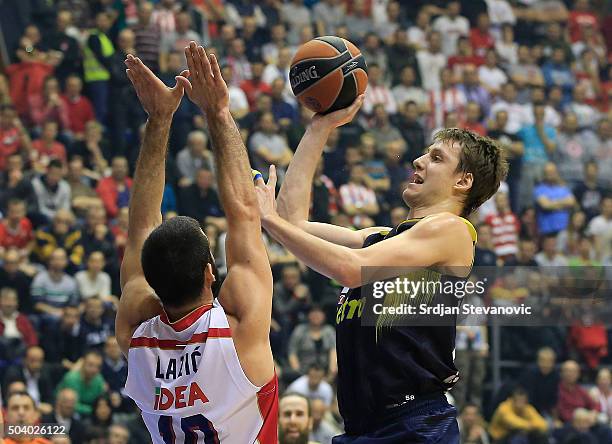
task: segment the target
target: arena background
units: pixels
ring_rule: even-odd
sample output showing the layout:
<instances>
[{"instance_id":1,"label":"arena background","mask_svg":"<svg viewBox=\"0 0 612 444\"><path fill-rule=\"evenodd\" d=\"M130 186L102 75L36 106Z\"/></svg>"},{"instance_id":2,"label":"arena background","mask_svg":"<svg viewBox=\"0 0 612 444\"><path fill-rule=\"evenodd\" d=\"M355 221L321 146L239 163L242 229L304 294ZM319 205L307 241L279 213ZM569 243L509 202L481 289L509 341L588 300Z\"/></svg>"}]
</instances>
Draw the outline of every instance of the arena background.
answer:
<instances>
[{"instance_id":1,"label":"arena background","mask_svg":"<svg viewBox=\"0 0 612 444\"><path fill-rule=\"evenodd\" d=\"M511 172L497 195L471 217L478 230L475 265L487 271L490 285L480 303L487 305L520 304L530 300L563 305L554 296L561 286L551 270L589 266L598 269L604 295L609 296L612 258L612 6L607 0L466 0L462 1L314 0L163 0L145 3L134 0L7 0L0 2L0 372L2 395L26 389L36 401L44 423L71 416L71 442L149 442L148 434L133 404L120 394L128 371L112 333L119 294L118 271L126 239L129 193L145 117L125 72L125 54L136 54L169 85L186 65L182 49L192 39L219 55L230 91L231 111L240 126L253 166L263 171L273 162L283 174L311 116L295 103L288 80L288 66L297 46L318 35L338 35L358 44L369 66L369 84L363 108L354 121L331 135L313 185L312 219L356 228L397 224L408 215L400 193L411 172L411 164L442 127L462 127L498 140L508 152ZM565 322L507 326L492 322L458 328L456 363L463 377L449 395L461 413L462 442L485 443L506 437L509 426L537 430L536 410L548 424L545 441L611 443L612 397L609 354L610 324L592 312L577 314L571 311ZM324 444L343 429L334 398L336 368L334 323L338 286L300 264L289 252L264 234L275 279L272 344L283 388L306 392L313 400L314 427L310 438ZM225 219L215 188L215 171L203 116L185 97L173 119L162 213L166 219L179 214L198 218L209 237L220 272L224 272ZM527 391L536 422L513 422L511 394L518 385ZM511 278L495 274L511 264L526 272Z\"/></svg>"}]
</instances>

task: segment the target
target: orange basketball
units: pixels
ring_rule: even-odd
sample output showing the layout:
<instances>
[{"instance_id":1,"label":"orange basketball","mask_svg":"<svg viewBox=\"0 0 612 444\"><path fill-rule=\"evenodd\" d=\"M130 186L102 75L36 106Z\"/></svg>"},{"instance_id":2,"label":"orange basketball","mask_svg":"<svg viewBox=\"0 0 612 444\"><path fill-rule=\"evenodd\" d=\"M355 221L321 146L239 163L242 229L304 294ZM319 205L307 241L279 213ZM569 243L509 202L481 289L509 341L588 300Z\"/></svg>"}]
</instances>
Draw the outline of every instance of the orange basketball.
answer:
<instances>
[{"instance_id":1,"label":"orange basketball","mask_svg":"<svg viewBox=\"0 0 612 444\"><path fill-rule=\"evenodd\" d=\"M292 90L299 102L314 112L325 114L347 107L355 100L358 95L364 93L368 82L367 67L364 57L356 46L347 40L334 36L325 36L315 38L300 47L292 60L289 74Z\"/></svg>"}]
</instances>

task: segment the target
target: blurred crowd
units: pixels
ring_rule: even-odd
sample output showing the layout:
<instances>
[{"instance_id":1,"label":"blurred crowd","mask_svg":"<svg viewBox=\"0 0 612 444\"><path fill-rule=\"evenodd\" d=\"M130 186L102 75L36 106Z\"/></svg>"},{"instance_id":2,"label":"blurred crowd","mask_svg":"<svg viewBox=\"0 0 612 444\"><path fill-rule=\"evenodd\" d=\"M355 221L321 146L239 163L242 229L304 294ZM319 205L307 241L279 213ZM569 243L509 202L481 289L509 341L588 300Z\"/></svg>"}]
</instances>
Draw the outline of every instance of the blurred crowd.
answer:
<instances>
[{"instance_id":1,"label":"blurred crowd","mask_svg":"<svg viewBox=\"0 0 612 444\"><path fill-rule=\"evenodd\" d=\"M55 443L145 443L150 439L136 407L122 393L128 370L114 336L114 317L120 292L118 274L127 235L129 197L145 116L125 72L125 55L136 54L169 86L186 65L183 49L192 39L218 55L229 88L231 112L238 123L252 164L267 176L267 165L276 164L281 179L312 116L292 95L287 71L298 46L319 35L339 35L357 44L368 63L369 84L362 110L353 122L331 134L314 180L310 219L355 228L396 225L408 216L400 193L412 174L412 164L440 128L461 127L497 140L507 153L511 169L499 192L471 218L478 230L475 277L493 277L481 304L504 305L536 301L562 311L568 307L555 297L565 283L554 270L589 268L609 291L612 245L612 7L607 0L258 0L7 0L0 3L0 21L9 62L0 72L0 373L5 423L58 423L67 426L68 436L48 436ZM457 327L456 363L463 377L449 395L459 410L463 443L612 443L612 388L608 348L612 332L597 306L559 325L500 327L501 340L491 343L491 329L480 324ZM280 443L313 441L326 444L342 429L334 388L337 369L334 327L338 285L305 267L286 249L264 234L275 281L271 342L285 394L280 404ZM216 189L215 169L205 119L186 97L175 114L170 139L162 213L165 219L184 214L200 221L208 237L221 275L225 274L225 218ZM493 384L492 355L501 363L501 384ZM517 270L502 276L489 270Z\"/></svg>"}]
</instances>

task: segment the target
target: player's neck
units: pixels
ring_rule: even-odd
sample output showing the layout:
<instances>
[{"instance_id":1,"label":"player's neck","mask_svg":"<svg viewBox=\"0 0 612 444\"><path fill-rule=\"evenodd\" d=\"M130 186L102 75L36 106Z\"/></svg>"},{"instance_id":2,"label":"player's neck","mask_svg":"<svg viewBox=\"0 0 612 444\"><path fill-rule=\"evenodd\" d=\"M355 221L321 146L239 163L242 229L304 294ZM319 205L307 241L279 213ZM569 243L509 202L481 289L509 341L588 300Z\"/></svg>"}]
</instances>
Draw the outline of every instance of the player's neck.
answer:
<instances>
[{"instance_id":1,"label":"player's neck","mask_svg":"<svg viewBox=\"0 0 612 444\"><path fill-rule=\"evenodd\" d=\"M462 209L457 203L449 201L445 201L429 205L417 205L410 207L408 217L408 219L412 219L421 218L435 214L445 212L449 212L457 215L461 214Z\"/></svg>"},{"instance_id":2,"label":"player's neck","mask_svg":"<svg viewBox=\"0 0 612 444\"><path fill-rule=\"evenodd\" d=\"M204 305L212 304L213 298L212 292L208 287L197 300L191 303L181 307L176 308L164 307L167 315L170 322L175 322L181 319L196 309Z\"/></svg>"}]
</instances>

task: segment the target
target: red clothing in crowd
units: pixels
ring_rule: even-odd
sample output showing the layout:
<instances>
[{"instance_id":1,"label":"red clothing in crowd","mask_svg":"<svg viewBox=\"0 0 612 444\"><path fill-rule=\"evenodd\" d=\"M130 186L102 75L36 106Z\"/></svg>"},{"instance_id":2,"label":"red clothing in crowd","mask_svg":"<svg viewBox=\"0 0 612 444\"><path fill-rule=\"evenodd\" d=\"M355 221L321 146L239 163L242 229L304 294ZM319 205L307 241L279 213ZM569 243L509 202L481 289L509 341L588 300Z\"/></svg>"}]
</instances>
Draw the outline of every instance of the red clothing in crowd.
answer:
<instances>
[{"instance_id":1,"label":"red clothing in crowd","mask_svg":"<svg viewBox=\"0 0 612 444\"><path fill-rule=\"evenodd\" d=\"M246 94L250 109L251 111L255 110L257 97L261 94L271 94L271 87L266 83L262 81L246 80L241 82L239 86Z\"/></svg>"},{"instance_id":2,"label":"red clothing in crowd","mask_svg":"<svg viewBox=\"0 0 612 444\"><path fill-rule=\"evenodd\" d=\"M62 100L66 107L69 119L69 124L68 129L74 133L84 133L86 123L92 120L95 120L95 116L92 104L89 99L83 96L79 96L75 99L71 99L66 96L61 96Z\"/></svg>"},{"instance_id":3,"label":"red clothing in crowd","mask_svg":"<svg viewBox=\"0 0 612 444\"><path fill-rule=\"evenodd\" d=\"M463 66L468 65L472 65L478 67L485 63L484 57L474 55L470 56L462 56L456 55L448 58L447 66L452 69L457 65Z\"/></svg>"},{"instance_id":4,"label":"red clothing in crowd","mask_svg":"<svg viewBox=\"0 0 612 444\"><path fill-rule=\"evenodd\" d=\"M38 139L32 142L32 148L39 153L39 158L44 156L61 160L65 164L67 160L67 158L65 146L61 143L54 140L49 147L42 139Z\"/></svg>"},{"instance_id":5,"label":"red clothing in crowd","mask_svg":"<svg viewBox=\"0 0 612 444\"><path fill-rule=\"evenodd\" d=\"M587 12L571 11L569 15L569 31L571 42L574 43L582 39L582 28L586 25L591 25L595 30L599 31L599 25L597 17L593 13Z\"/></svg>"},{"instance_id":6,"label":"red clothing in crowd","mask_svg":"<svg viewBox=\"0 0 612 444\"><path fill-rule=\"evenodd\" d=\"M511 211L503 215L498 215L492 214L485 218L485 223L491 227L493 246L494 244L494 250L497 256L505 259L511 256L515 256L518 252L518 241L520 230L520 221Z\"/></svg>"},{"instance_id":7,"label":"red clothing in crowd","mask_svg":"<svg viewBox=\"0 0 612 444\"><path fill-rule=\"evenodd\" d=\"M96 189L97 192L104 204L108 217L112 219L117 216L120 208L118 202L118 198L120 193L118 185L113 177L109 176L100 180ZM129 191L132 187L132 179L126 177L125 183Z\"/></svg>"},{"instance_id":8,"label":"red clothing in crowd","mask_svg":"<svg viewBox=\"0 0 612 444\"><path fill-rule=\"evenodd\" d=\"M24 343L28 346L33 346L38 345L38 339L36 331L27 317L21 313L17 313L15 323L16 321L16 327L23 339ZM5 324L4 323L4 319L0 315L0 336L4 335Z\"/></svg>"},{"instance_id":9,"label":"red clothing in crowd","mask_svg":"<svg viewBox=\"0 0 612 444\"><path fill-rule=\"evenodd\" d=\"M494 48L495 44L495 40L491 34L487 32L485 33L481 32L478 28L473 28L470 32L470 42L475 54L476 55L484 57L488 49Z\"/></svg>"},{"instance_id":10,"label":"red clothing in crowd","mask_svg":"<svg viewBox=\"0 0 612 444\"><path fill-rule=\"evenodd\" d=\"M577 324L570 327L569 338L570 345L574 346L581 354L584 358L588 366L593 369L597 367L601 358L607 355L608 343L606 328L602 324L584 325Z\"/></svg>"},{"instance_id":11,"label":"red clothing in crowd","mask_svg":"<svg viewBox=\"0 0 612 444\"><path fill-rule=\"evenodd\" d=\"M3 171L5 168L7 159L13 154L19 151L22 147L20 133L19 129L13 126L5 129L0 127L0 171Z\"/></svg>"},{"instance_id":12,"label":"red clothing in crowd","mask_svg":"<svg viewBox=\"0 0 612 444\"><path fill-rule=\"evenodd\" d=\"M487 132L486 128L482 124L477 122L473 123L465 122L462 126L462 128L469 130L473 132L482 136L486 136Z\"/></svg>"},{"instance_id":13,"label":"red clothing in crowd","mask_svg":"<svg viewBox=\"0 0 612 444\"><path fill-rule=\"evenodd\" d=\"M38 96L42 96L43 87L45 78L53 74L54 66L41 62L22 62L10 65L6 69L6 73L9 78L10 84L10 92L13 103L19 115L24 117L29 115L28 100L29 97Z\"/></svg>"},{"instance_id":14,"label":"red clothing in crowd","mask_svg":"<svg viewBox=\"0 0 612 444\"><path fill-rule=\"evenodd\" d=\"M32 124L39 126L45 122L51 120L57 122L59 129L70 129L70 120L68 110L63 101L59 100L59 104L55 106L46 103L42 95L28 97L29 117Z\"/></svg>"},{"instance_id":15,"label":"red clothing in crowd","mask_svg":"<svg viewBox=\"0 0 612 444\"><path fill-rule=\"evenodd\" d=\"M6 248L14 247L20 249L25 248L34 238L32 225L30 221L27 217L23 217L15 229L9 227L8 220L5 219L0 222L0 246Z\"/></svg>"},{"instance_id":16,"label":"red clothing in crowd","mask_svg":"<svg viewBox=\"0 0 612 444\"><path fill-rule=\"evenodd\" d=\"M585 389L577 384L569 388L563 381L559 383L557 410L559 417L563 422L571 422L572 420L574 411L578 408L585 408L589 410L598 410L598 406L590 396Z\"/></svg>"}]
</instances>

